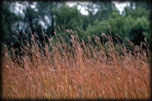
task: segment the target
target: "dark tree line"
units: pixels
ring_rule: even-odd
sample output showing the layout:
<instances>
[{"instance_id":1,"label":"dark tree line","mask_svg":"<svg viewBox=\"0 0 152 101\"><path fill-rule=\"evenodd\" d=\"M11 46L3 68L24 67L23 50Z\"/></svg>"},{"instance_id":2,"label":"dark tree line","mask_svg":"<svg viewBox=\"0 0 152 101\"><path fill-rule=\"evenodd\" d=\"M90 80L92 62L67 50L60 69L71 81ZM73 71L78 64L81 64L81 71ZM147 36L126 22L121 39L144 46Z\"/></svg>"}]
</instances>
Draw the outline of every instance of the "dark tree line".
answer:
<instances>
[{"instance_id":1,"label":"dark tree line","mask_svg":"<svg viewBox=\"0 0 152 101\"><path fill-rule=\"evenodd\" d=\"M101 40L105 40L101 35L102 32L109 36L111 33L114 41L115 42L119 41L121 43L126 42L126 36L130 40L136 45L140 45L140 42L144 41L145 37L152 48L152 42L150 26L150 19L151 3L147 1L140 2L130 1L130 6L126 6L122 14L121 14L112 1L99 2L99 1L94 2L90 2L86 5L78 4L70 8L65 2L45 2L41 1L37 2L11 2L3 1L1 8L1 21L2 29L1 27L2 38L2 42L6 44L10 50L11 46L11 43L13 43L14 47L20 51L20 47L22 47L20 43L26 44L25 40L28 40L31 44L31 33L36 34L42 45L44 40L47 40L47 37L43 37L45 33L49 37L55 38L58 36L63 36L66 42L70 42L70 37L69 33L65 32L66 29L70 29L77 32L78 36L82 39L87 42L89 35L93 40L95 35L101 38ZM82 15L78 9L80 5L85 7L88 12L88 15ZM20 11L16 11L16 5L20 5L19 7ZM16 36L17 38L12 37Z\"/></svg>"}]
</instances>

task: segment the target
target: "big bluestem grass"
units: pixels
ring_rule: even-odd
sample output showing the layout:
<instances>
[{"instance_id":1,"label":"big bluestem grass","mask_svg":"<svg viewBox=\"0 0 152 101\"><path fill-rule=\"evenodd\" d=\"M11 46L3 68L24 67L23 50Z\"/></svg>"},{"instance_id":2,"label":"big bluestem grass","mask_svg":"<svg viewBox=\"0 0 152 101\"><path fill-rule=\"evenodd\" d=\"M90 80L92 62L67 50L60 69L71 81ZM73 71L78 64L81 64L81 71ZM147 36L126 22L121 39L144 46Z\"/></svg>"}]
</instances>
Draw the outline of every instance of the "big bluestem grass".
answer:
<instances>
[{"instance_id":1,"label":"big bluestem grass","mask_svg":"<svg viewBox=\"0 0 152 101\"><path fill-rule=\"evenodd\" d=\"M3 90L2 97L6 99L11 98L49 98L53 99L62 98L117 98L128 98L126 99L135 98L150 98L150 61L149 56L147 52L148 49L142 49L142 47L130 44L132 51L129 50L124 46L120 44L115 44L110 36L102 35L102 37L106 37L109 41L103 44L102 44L99 37L96 36L95 39L96 46L93 45L90 37L88 37L88 44L81 39L80 39L76 33L70 30L66 30L71 34L70 42L73 44L68 45L62 37L57 38L61 41L56 41L52 38L48 38L49 42L44 41L44 47L40 47L40 42L36 39L36 35L32 34L31 41L31 45L27 42L26 46L23 46L21 50L23 54L18 59L14 53L11 57L8 50L5 46L3 49L2 72L2 88ZM16 61L11 58L13 57Z\"/></svg>"}]
</instances>

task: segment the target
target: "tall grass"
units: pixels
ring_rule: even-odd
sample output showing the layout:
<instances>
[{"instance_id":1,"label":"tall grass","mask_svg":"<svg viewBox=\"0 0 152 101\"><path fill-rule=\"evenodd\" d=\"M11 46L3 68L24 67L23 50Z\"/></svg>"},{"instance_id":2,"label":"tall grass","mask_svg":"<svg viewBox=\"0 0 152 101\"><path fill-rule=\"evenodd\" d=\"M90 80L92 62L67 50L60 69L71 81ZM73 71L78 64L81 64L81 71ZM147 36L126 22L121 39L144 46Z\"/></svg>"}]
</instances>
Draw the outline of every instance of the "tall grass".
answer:
<instances>
[{"instance_id":1,"label":"tall grass","mask_svg":"<svg viewBox=\"0 0 152 101\"><path fill-rule=\"evenodd\" d=\"M21 51L24 53L19 60L13 54L14 61L11 57L7 48L3 48L3 54L4 54L2 62L2 86L3 92L2 94L3 98L54 98L52 99L61 98L150 98L150 64L149 55L147 54L148 48L146 51L139 46L135 46L130 43L130 45L133 51L128 50L127 48L119 44L114 44L114 43L110 36L103 35L103 37L106 37L110 40L104 44L101 43L98 37L95 38L96 46L92 45L90 38L88 38L89 42L87 44L82 40L72 31L68 31L71 35L71 46L65 43L64 39L60 36L60 42L54 42L54 39L49 39L50 44L44 43L45 47L41 48L38 45L39 42L36 40L35 36L32 36L32 47L27 42L27 45L23 47ZM20 61L19 65L17 61ZM51 46L51 51L49 50Z\"/></svg>"}]
</instances>

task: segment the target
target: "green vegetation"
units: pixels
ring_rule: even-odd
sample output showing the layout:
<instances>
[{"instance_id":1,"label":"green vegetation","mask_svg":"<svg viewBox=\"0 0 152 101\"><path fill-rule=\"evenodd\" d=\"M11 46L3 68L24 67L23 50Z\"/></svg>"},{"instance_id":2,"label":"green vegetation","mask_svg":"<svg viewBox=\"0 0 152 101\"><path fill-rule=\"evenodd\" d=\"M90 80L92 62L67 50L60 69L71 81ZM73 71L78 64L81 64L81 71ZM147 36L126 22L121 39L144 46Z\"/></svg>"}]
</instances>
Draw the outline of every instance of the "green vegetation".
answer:
<instances>
[{"instance_id":1,"label":"green vegetation","mask_svg":"<svg viewBox=\"0 0 152 101\"><path fill-rule=\"evenodd\" d=\"M120 14L118 10L115 6L113 2L107 1L109 2L93 2L89 3L86 7L87 12L88 10L88 15L82 15L78 9L79 4L76 5L72 7L70 7L64 2L45 2L39 1L41 2L17 2L20 4L24 5L24 8L22 9L22 13L12 12L16 10L15 9L16 2L3 2L2 11L2 31L3 35L2 42L6 44L10 47L12 42L14 44L21 43L12 36L14 35L19 39L24 41L24 45L25 43L24 39L25 40L30 39L31 36L29 28L31 29L32 33L36 32L36 34L39 38L41 42L44 41L42 30L43 27L43 31L47 36L52 37L57 37L53 35L55 32L57 36L61 36L65 38L68 43L70 39L68 32L67 34L66 30L70 30L77 31L79 37L83 39L86 43L87 41L87 37L90 36L92 40L94 40L94 36L100 36L102 32L103 33L107 35L112 34L115 38L115 36L119 36L124 43L126 42L126 38L133 42L135 44L140 46L140 42L144 41L145 37L147 41L152 47L151 33L150 26L150 15L151 7L149 2L148 1L142 2L136 2L132 1L130 2L130 6L125 7L125 8L122 14ZM35 8L31 8L33 7L30 5L35 5ZM41 22L43 22L44 26L41 25ZM18 31L19 33L15 32ZM28 38L25 37L27 36Z\"/></svg>"}]
</instances>

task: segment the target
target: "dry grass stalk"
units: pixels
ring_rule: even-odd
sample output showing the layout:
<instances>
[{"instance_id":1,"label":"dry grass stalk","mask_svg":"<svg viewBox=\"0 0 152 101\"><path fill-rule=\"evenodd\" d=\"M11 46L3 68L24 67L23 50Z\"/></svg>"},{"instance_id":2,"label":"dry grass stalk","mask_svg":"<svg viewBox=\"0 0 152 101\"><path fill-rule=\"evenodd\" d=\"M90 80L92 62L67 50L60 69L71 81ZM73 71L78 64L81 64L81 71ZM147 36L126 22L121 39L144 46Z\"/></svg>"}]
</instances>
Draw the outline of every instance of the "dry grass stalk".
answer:
<instances>
[{"instance_id":1,"label":"dry grass stalk","mask_svg":"<svg viewBox=\"0 0 152 101\"><path fill-rule=\"evenodd\" d=\"M24 68L17 64L16 62L12 61L7 48L5 49L2 67L3 93L3 98L100 98L150 98L150 64L146 51L138 47L134 47L134 55L124 47L122 47L119 45L115 46L112 41L103 45L100 42L98 37L96 37L96 43L98 47L94 47L91 43L89 44L84 43L83 41L81 42L77 35L72 31L68 31L71 35L72 39L71 40L72 45L71 47L66 44L62 38L62 42L53 43L53 39L49 39L50 43L53 48L51 52L50 52L48 44L45 43L45 55L40 47L39 49L38 42L34 39L34 35L32 38L32 47L25 46L22 50L25 53L22 57ZM118 51L114 50L117 46ZM119 54L121 50L123 54Z\"/></svg>"}]
</instances>

